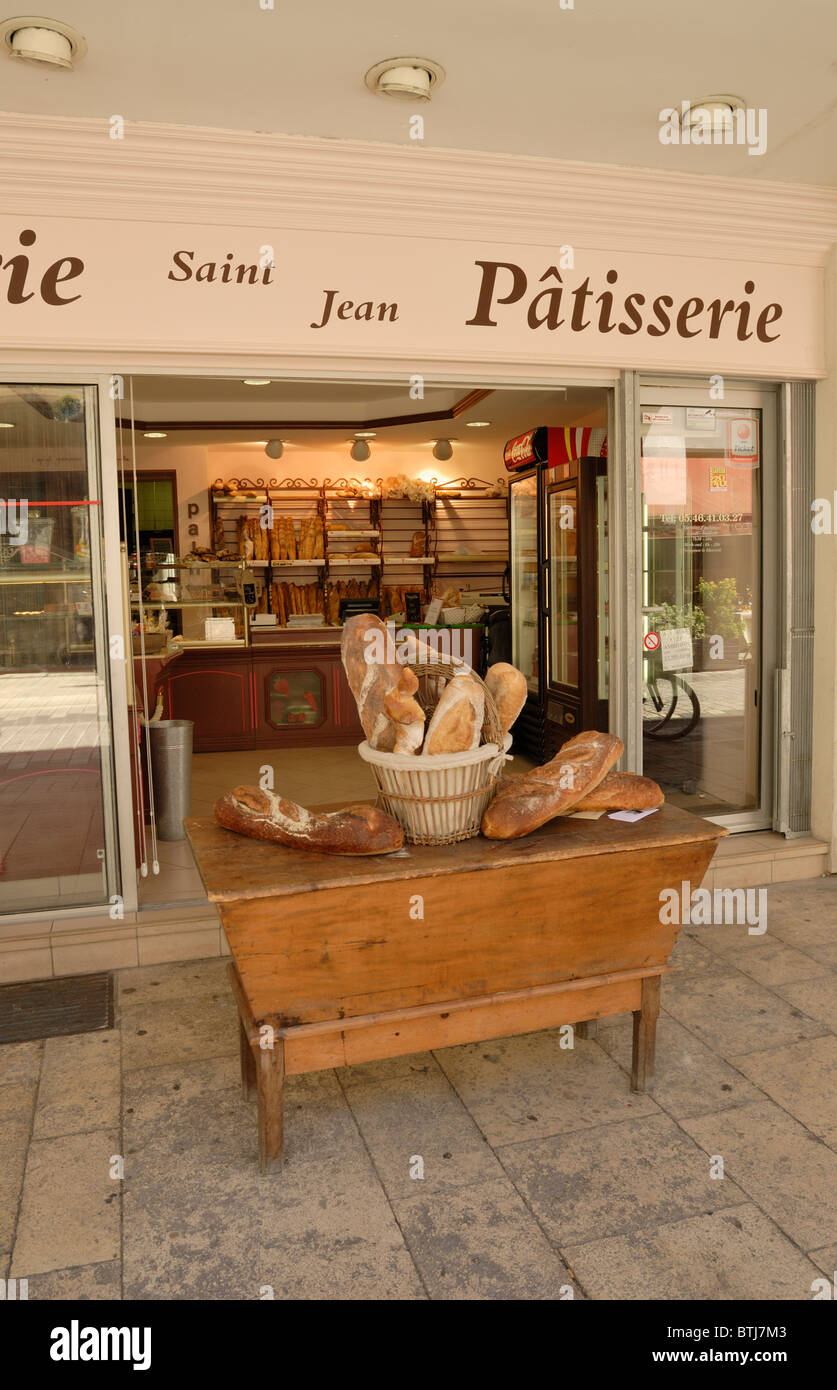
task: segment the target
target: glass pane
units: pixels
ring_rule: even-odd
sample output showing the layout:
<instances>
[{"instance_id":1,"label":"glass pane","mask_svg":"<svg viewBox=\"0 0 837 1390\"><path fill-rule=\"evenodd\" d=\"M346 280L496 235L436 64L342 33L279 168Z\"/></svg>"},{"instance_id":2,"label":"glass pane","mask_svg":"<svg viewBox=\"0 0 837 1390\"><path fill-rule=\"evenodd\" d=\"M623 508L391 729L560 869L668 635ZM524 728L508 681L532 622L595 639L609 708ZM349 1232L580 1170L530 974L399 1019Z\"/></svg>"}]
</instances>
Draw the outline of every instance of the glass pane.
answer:
<instances>
[{"instance_id":1,"label":"glass pane","mask_svg":"<svg viewBox=\"0 0 837 1390\"><path fill-rule=\"evenodd\" d=\"M549 605L549 683L578 688L578 620L577 493L575 486L550 491L548 495L548 540L550 562Z\"/></svg>"},{"instance_id":2,"label":"glass pane","mask_svg":"<svg viewBox=\"0 0 837 1390\"><path fill-rule=\"evenodd\" d=\"M598 676L598 699L606 702L609 698L609 582L607 494L607 476L596 478L597 532L597 603L598 607L597 626L598 652L597 668Z\"/></svg>"},{"instance_id":3,"label":"glass pane","mask_svg":"<svg viewBox=\"0 0 837 1390\"><path fill-rule=\"evenodd\" d=\"M757 809L759 802L760 538L761 412L756 409L671 407L659 410L643 408L642 438L644 578L645 647L643 697L643 771L662 785L668 799L707 816Z\"/></svg>"},{"instance_id":4,"label":"glass pane","mask_svg":"<svg viewBox=\"0 0 837 1390\"><path fill-rule=\"evenodd\" d=\"M529 690L537 694L539 687L538 588L537 487L537 479L535 475L513 482L510 489L511 547L512 662L526 677Z\"/></svg>"},{"instance_id":5,"label":"glass pane","mask_svg":"<svg viewBox=\"0 0 837 1390\"><path fill-rule=\"evenodd\" d=\"M91 387L0 386L0 861L0 913L103 903L109 898L108 873L115 875L111 811L110 742L105 628L102 610L102 525L97 458L89 456L87 440L96 438L95 399Z\"/></svg>"},{"instance_id":6,"label":"glass pane","mask_svg":"<svg viewBox=\"0 0 837 1390\"><path fill-rule=\"evenodd\" d=\"M272 673L269 677L269 719L275 726L314 725L323 721L323 682L319 672L310 669Z\"/></svg>"}]
</instances>

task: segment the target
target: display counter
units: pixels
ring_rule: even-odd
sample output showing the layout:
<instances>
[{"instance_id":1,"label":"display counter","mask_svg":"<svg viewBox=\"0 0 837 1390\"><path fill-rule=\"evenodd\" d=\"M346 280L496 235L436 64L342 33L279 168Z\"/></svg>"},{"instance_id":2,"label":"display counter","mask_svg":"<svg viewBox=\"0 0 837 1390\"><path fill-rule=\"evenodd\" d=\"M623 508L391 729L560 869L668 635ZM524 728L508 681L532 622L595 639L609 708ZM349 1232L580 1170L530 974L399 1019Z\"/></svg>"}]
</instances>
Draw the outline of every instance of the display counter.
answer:
<instances>
[{"instance_id":1,"label":"display counter","mask_svg":"<svg viewBox=\"0 0 837 1390\"><path fill-rule=\"evenodd\" d=\"M149 705L153 710L160 690L163 695L163 719L188 719L194 722L194 752L203 752L286 746L356 744L364 737L340 659L340 629L313 629L271 633L272 641L248 647L218 645L187 648L153 673L153 684L149 673Z\"/></svg>"},{"instance_id":2,"label":"display counter","mask_svg":"<svg viewBox=\"0 0 837 1390\"><path fill-rule=\"evenodd\" d=\"M314 627L302 629L251 629L251 645L207 643L145 657L149 709L154 711L160 691L163 695L162 719L190 719L194 724L194 752L212 752L264 747L358 744L364 736L340 657L341 628ZM424 637L440 633L439 654L444 659L460 657L482 671L482 624L473 624L445 629L421 625L408 625ZM137 699L142 704L142 658L135 657Z\"/></svg>"}]
</instances>

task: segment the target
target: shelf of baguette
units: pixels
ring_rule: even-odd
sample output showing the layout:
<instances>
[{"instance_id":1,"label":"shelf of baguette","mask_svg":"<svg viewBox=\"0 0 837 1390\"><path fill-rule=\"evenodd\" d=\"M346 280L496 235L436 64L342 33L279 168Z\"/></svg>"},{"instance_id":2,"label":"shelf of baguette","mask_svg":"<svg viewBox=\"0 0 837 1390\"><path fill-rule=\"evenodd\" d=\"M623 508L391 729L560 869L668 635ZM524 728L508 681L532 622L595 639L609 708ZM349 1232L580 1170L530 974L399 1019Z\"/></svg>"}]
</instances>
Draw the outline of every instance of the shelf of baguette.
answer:
<instances>
[{"instance_id":1,"label":"shelf of baguette","mask_svg":"<svg viewBox=\"0 0 837 1390\"><path fill-rule=\"evenodd\" d=\"M288 630L290 617L306 617L339 629L342 600L378 600L382 618L404 616L407 594L418 594L423 606L434 596L434 576L438 566L452 567L456 585L467 587L470 573L480 589L490 588L495 570L498 588L507 557L507 493L502 478L493 484L477 479L460 479L445 485L401 475L378 480L250 479L217 480L210 491L214 552L236 555L253 570L256 583L256 614L274 614L277 626L259 629L259 644L270 641L269 633Z\"/></svg>"}]
</instances>

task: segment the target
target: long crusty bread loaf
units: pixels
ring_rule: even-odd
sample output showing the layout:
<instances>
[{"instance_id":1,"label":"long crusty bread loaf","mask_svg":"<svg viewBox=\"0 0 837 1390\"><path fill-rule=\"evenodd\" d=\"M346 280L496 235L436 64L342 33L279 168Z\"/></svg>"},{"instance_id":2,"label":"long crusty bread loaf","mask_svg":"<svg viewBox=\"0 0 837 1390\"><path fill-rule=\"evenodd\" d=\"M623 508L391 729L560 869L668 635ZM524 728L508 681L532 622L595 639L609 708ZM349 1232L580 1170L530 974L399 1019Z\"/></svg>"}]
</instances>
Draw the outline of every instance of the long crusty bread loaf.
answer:
<instances>
[{"instance_id":1,"label":"long crusty bread loaf","mask_svg":"<svg viewBox=\"0 0 837 1390\"><path fill-rule=\"evenodd\" d=\"M352 805L333 813L316 814L275 793L252 787L238 786L215 802L214 812L216 820L225 828L247 836L306 850L333 854L368 855L392 852L402 848L404 841L403 831L397 821L379 809L366 804Z\"/></svg>"},{"instance_id":2,"label":"long crusty bread loaf","mask_svg":"<svg viewBox=\"0 0 837 1390\"><path fill-rule=\"evenodd\" d=\"M424 722L424 713L414 699L402 712L404 717L400 720L395 718L385 699L397 686L403 692L404 700L410 700L411 692L402 684L406 668L393 661L388 661L387 628L375 614L358 614L348 619L344 625L341 641L341 654L349 685L356 702L362 726L370 746L381 751L394 751L400 723Z\"/></svg>"},{"instance_id":3,"label":"long crusty bread loaf","mask_svg":"<svg viewBox=\"0 0 837 1390\"><path fill-rule=\"evenodd\" d=\"M489 667L485 676L485 684L496 704L503 734L505 735L517 718L526 701L528 691L526 679L522 672L510 664L500 662Z\"/></svg>"},{"instance_id":4,"label":"long crusty bread loaf","mask_svg":"<svg viewBox=\"0 0 837 1390\"><path fill-rule=\"evenodd\" d=\"M610 734L587 731L568 741L551 762L525 776L508 778L484 812L481 828L486 838L506 840L529 834L550 820L574 807L603 780L624 751L622 741Z\"/></svg>"},{"instance_id":5,"label":"long crusty bread loaf","mask_svg":"<svg viewBox=\"0 0 837 1390\"><path fill-rule=\"evenodd\" d=\"M572 811L596 811L656 809L664 803L664 795L658 784L651 779L629 773L611 770L596 787L572 807Z\"/></svg>"},{"instance_id":6,"label":"long crusty bread loaf","mask_svg":"<svg viewBox=\"0 0 837 1390\"><path fill-rule=\"evenodd\" d=\"M467 671L448 680L429 723L423 749L424 754L432 755L458 753L473 750L479 746L484 716L485 696L483 687L473 674Z\"/></svg>"}]
</instances>

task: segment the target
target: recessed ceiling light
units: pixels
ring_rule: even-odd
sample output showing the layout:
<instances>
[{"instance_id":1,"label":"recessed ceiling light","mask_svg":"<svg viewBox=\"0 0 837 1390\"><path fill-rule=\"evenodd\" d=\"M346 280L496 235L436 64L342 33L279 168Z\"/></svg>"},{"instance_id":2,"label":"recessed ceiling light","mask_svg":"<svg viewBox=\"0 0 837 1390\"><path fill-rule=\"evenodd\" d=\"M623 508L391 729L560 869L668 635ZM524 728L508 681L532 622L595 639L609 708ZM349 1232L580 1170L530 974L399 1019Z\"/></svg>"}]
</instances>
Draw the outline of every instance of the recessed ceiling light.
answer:
<instances>
[{"instance_id":1,"label":"recessed ceiling light","mask_svg":"<svg viewBox=\"0 0 837 1390\"><path fill-rule=\"evenodd\" d=\"M376 438L376 431L356 431L354 437L358 439Z\"/></svg>"},{"instance_id":2,"label":"recessed ceiling light","mask_svg":"<svg viewBox=\"0 0 837 1390\"><path fill-rule=\"evenodd\" d=\"M259 386L265 386L271 384L271 379L253 378L248 379L243 379L243 384L254 387Z\"/></svg>"},{"instance_id":3,"label":"recessed ceiling light","mask_svg":"<svg viewBox=\"0 0 837 1390\"><path fill-rule=\"evenodd\" d=\"M376 64L367 71L364 77L365 84L375 94L407 101L429 101L433 89L445 80L445 71L440 64L428 59L412 57L401 57L384 60Z\"/></svg>"},{"instance_id":4,"label":"recessed ceiling light","mask_svg":"<svg viewBox=\"0 0 837 1390\"><path fill-rule=\"evenodd\" d=\"M154 439L167 437L166 432L154 431L144 431L144 437Z\"/></svg>"},{"instance_id":5,"label":"recessed ceiling light","mask_svg":"<svg viewBox=\"0 0 837 1390\"><path fill-rule=\"evenodd\" d=\"M714 94L697 101L693 101L688 104L688 109L684 114L684 125L690 129L697 125L704 123L706 114L710 117L713 125L719 117L722 120L736 111L745 108L745 102L739 97L727 94Z\"/></svg>"},{"instance_id":6,"label":"recessed ceiling light","mask_svg":"<svg viewBox=\"0 0 837 1390\"><path fill-rule=\"evenodd\" d=\"M471 428L481 428L490 426L491 422L489 421L473 421L469 422L466 422L466 427Z\"/></svg>"},{"instance_id":7,"label":"recessed ceiling light","mask_svg":"<svg viewBox=\"0 0 837 1390\"><path fill-rule=\"evenodd\" d=\"M6 422L0 422L0 429L11 429L15 427L14 423Z\"/></svg>"},{"instance_id":8,"label":"recessed ceiling light","mask_svg":"<svg viewBox=\"0 0 837 1390\"><path fill-rule=\"evenodd\" d=\"M71 69L88 53L86 39L77 30L61 21L34 16L22 16L0 21L0 35L10 56L18 60L38 65Z\"/></svg>"}]
</instances>

